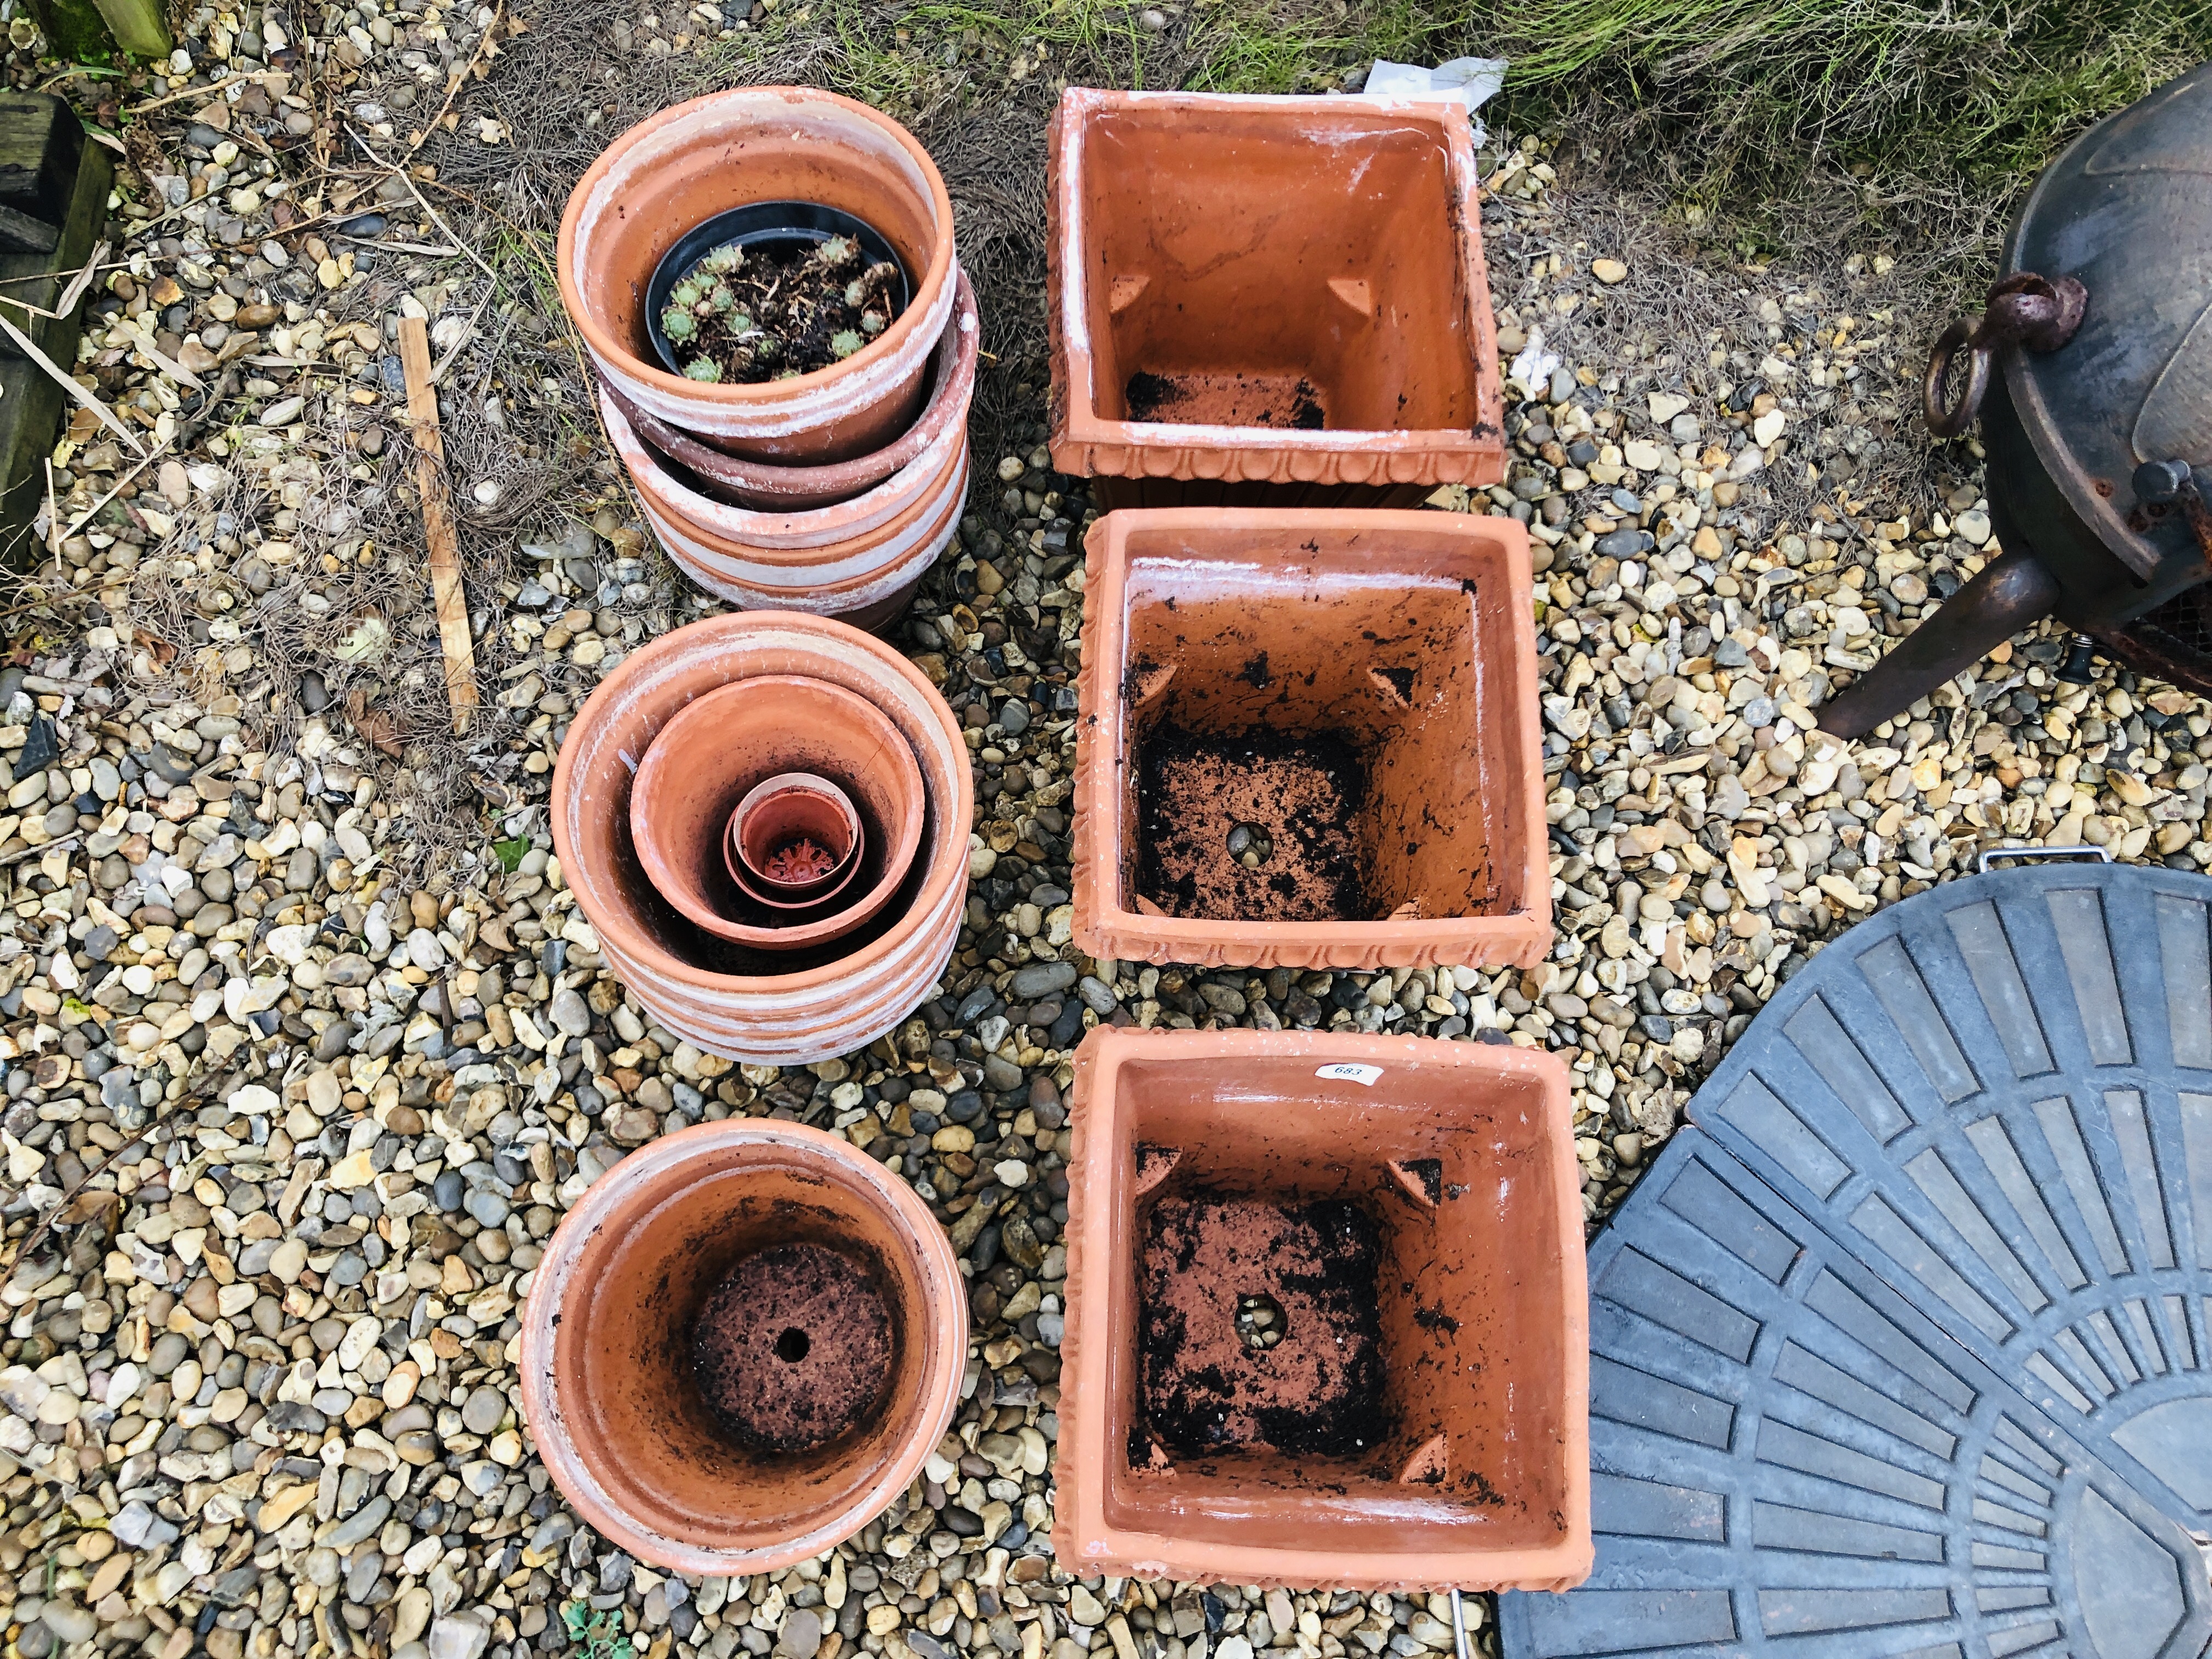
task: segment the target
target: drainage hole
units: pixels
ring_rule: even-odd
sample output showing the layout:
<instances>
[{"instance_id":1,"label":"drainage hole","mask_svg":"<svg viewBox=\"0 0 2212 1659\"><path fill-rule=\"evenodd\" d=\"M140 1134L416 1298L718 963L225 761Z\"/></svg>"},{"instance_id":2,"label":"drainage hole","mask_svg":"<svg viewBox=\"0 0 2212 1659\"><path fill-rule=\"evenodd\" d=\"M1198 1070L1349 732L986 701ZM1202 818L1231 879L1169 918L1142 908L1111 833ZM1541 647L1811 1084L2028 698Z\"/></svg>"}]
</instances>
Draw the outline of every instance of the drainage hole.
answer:
<instances>
[{"instance_id":1,"label":"drainage hole","mask_svg":"<svg viewBox=\"0 0 2212 1659\"><path fill-rule=\"evenodd\" d=\"M775 1351L779 1358L788 1364L795 1364L805 1358L811 1348L811 1340L807 1333L796 1328L787 1328L780 1334L775 1343Z\"/></svg>"},{"instance_id":2,"label":"drainage hole","mask_svg":"<svg viewBox=\"0 0 2212 1659\"><path fill-rule=\"evenodd\" d=\"M1230 854L1246 868L1257 868L1268 862L1273 850L1271 836L1258 824L1248 822L1238 822L1232 826L1227 836L1226 847Z\"/></svg>"},{"instance_id":3,"label":"drainage hole","mask_svg":"<svg viewBox=\"0 0 2212 1659\"><path fill-rule=\"evenodd\" d=\"M1287 1323L1282 1307L1273 1297L1261 1292L1240 1296L1235 1322L1240 1339L1249 1350L1264 1351L1279 1346L1286 1332Z\"/></svg>"}]
</instances>

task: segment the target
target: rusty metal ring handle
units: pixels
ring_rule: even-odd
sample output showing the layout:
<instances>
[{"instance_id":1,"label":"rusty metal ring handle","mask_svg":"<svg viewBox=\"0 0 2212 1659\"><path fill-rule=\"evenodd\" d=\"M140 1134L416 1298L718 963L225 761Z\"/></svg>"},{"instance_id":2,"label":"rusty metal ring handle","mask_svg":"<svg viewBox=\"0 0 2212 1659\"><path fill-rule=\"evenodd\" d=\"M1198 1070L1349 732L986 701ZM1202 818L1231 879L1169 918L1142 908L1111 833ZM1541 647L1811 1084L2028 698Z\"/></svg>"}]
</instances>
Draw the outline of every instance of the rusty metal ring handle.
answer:
<instances>
[{"instance_id":1,"label":"rusty metal ring handle","mask_svg":"<svg viewBox=\"0 0 2212 1659\"><path fill-rule=\"evenodd\" d=\"M2038 353L2055 352L2072 338L2085 315L2088 297L2086 287L2071 276L2049 280L2034 272L2019 272L1992 287L1979 322L1956 321L1946 330L1931 351L1923 390L1923 416L1930 432L1941 438L1957 438L1973 423L1988 388L1990 362L1997 344L2010 342ZM1961 349L1970 353L1966 385L1956 404L1946 404L1945 398L1953 369Z\"/></svg>"},{"instance_id":2,"label":"rusty metal ring handle","mask_svg":"<svg viewBox=\"0 0 2212 1659\"><path fill-rule=\"evenodd\" d=\"M1939 438L1950 439L1962 434L1973 424L1987 390L1993 347L1978 339L1978 329L1962 319L1948 326L1931 349L1923 389L1923 414L1929 430ZM1946 404L1948 385L1959 355L1963 350L1967 353L1966 381L1956 404Z\"/></svg>"}]
</instances>

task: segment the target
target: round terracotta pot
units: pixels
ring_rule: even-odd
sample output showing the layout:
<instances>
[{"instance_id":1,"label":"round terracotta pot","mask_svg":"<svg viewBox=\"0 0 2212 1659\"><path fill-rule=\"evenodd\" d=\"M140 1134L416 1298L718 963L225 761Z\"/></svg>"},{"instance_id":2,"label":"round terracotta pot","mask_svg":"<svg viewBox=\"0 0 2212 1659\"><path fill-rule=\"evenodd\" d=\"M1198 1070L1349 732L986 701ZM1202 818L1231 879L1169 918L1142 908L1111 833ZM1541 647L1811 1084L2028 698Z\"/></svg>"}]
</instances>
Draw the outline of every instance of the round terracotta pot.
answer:
<instances>
[{"instance_id":1,"label":"round terracotta pot","mask_svg":"<svg viewBox=\"0 0 2212 1659\"><path fill-rule=\"evenodd\" d=\"M829 681L796 675L763 674L707 691L684 706L653 738L631 782L627 817L637 861L652 890L689 920L720 939L765 951L793 952L825 945L862 928L890 904L905 883L924 833L928 804L923 775L907 735L866 696ZM726 854L732 820L760 781L796 770L834 778L850 788L877 834L864 837L847 877L866 882L849 903L799 915L780 912L738 879Z\"/></svg>"},{"instance_id":2,"label":"round terracotta pot","mask_svg":"<svg viewBox=\"0 0 2212 1659\"><path fill-rule=\"evenodd\" d=\"M552 790L552 834L566 879L613 971L665 1028L721 1056L765 1064L799 1065L848 1054L889 1031L932 993L955 946L963 911L973 804L969 754L959 723L927 678L901 655L856 629L829 619L786 611L727 615L687 625L631 653L581 707L562 750ZM904 881L884 910L856 933L809 951L773 957L714 938L676 911L648 879L630 840L631 770L672 720L693 701L721 687L769 675L794 675L843 687L872 702L897 729L921 769L925 796L923 832Z\"/></svg>"},{"instance_id":3,"label":"round terracotta pot","mask_svg":"<svg viewBox=\"0 0 2212 1659\"><path fill-rule=\"evenodd\" d=\"M956 532L966 496L969 469L964 427L951 429L900 473L852 501L803 514L759 514L713 501L685 485L652 458L609 398L600 403L610 435L629 471L645 514L671 558L697 584L742 609L789 610L835 617L861 627L878 628L893 619Z\"/></svg>"},{"instance_id":4,"label":"round terracotta pot","mask_svg":"<svg viewBox=\"0 0 2212 1659\"><path fill-rule=\"evenodd\" d=\"M858 814L846 793L828 780L803 773L783 773L767 778L750 790L731 815L721 839L725 866L735 883L759 902L776 909L800 910L823 903L848 884L858 866L866 836ZM795 842L816 849L823 866L796 877L779 873L775 860Z\"/></svg>"},{"instance_id":5,"label":"round terracotta pot","mask_svg":"<svg viewBox=\"0 0 2212 1659\"><path fill-rule=\"evenodd\" d=\"M910 1186L837 1137L783 1121L733 1119L680 1129L632 1153L595 1182L558 1228L535 1273L523 1313L520 1362L524 1413L549 1473L586 1522L635 1557L675 1572L730 1577L780 1570L835 1546L874 1519L914 1479L955 1414L966 1359L967 1311L956 1256L944 1231Z\"/></svg>"},{"instance_id":6,"label":"round terracotta pot","mask_svg":"<svg viewBox=\"0 0 2212 1659\"><path fill-rule=\"evenodd\" d=\"M628 130L589 168L570 197L559 232L556 267L563 301L599 374L644 411L732 454L811 464L840 461L883 448L914 422L921 407L930 362L955 306L954 230L951 204L938 168L910 133L868 106L815 88L770 87L727 90L677 106ZM699 383L670 373L656 362L642 316L647 286L659 259L693 228L733 207L770 199L817 202L854 215L876 228L898 252L913 290L907 309L877 338L851 357L812 373L751 385Z\"/></svg>"},{"instance_id":7,"label":"round terracotta pot","mask_svg":"<svg viewBox=\"0 0 2212 1659\"><path fill-rule=\"evenodd\" d=\"M953 319L936 348L927 400L915 422L885 447L845 461L821 465L783 465L733 457L700 441L643 410L607 382L599 383L637 439L664 469L672 462L692 472L699 492L710 499L760 512L799 513L851 501L902 472L951 428L964 430L974 389L980 347L980 318L973 290L963 271L957 270L957 295Z\"/></svg>"}]
</instances>

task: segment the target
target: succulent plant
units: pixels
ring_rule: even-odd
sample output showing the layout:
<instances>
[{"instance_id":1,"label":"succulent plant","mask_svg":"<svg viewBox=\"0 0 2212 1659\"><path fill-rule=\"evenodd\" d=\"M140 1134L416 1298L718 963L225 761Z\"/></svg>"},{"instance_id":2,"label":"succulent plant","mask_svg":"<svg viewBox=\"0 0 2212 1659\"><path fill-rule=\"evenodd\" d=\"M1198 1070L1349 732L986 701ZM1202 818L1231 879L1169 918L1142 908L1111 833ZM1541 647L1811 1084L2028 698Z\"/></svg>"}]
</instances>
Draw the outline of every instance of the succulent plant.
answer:
<instances>
[{"instance_id":1,"label":"succulent plant","mask_svg":"<svg viewBox=\"0 0 2212 1659\"><path fill-rule=\"evenodd\" d=\"M717 282L707 297L706 303L711 311L717 313L729 313L735 310L737 302L735 295L726 284Z\"/></svg>"},{"instance_id":2,"label":"succulent plant","mask_svg":"<svg viewBox=\"0 0 2212 1659\"><path fill-rule=\"evenodd\" d=\"M664 310L661 319L664 331L671 341L684 341L694 337L696 332L696 322L690 310L672 305Z\"/></svg>"},{"instance_id":3,"label":"succulent plant","mask_svg":"<svg viewBox=\"0 0 2212 1659\"><path fill-rule=\"evenodd\" d=\"M861 334L856 331L846 330L838 332L833 336L830 343L830 349L833 356L841 361L852 356L862 349L864 340Z\"/></svg>"},{"instance_id":4,"label":"succulent plant","mask_svg":"<svg viewBox=\"0 0 2212 1659\"><path fill-rule=\"evenodd\" d=\"M712 383L721 380L721 374L719 365L711 359L702 357L693 360L684 369L685 377L698 381Z\"/></svg>"},{"instance_id":5,"label":"succulent plant","mask_svg":"<svg viewBox=\"0 0 2212 1659\"><path fill-rule=\"evenodd\" d=\"M840 270L854 263L861 254L856 240L840 235L832 235L820 245L817 256L823 266L832 270Z\"/></svg>"},{"instance_id":6,"label":"succulent plant","mask_svg":"<svg viewBox=\"0 0 2212 1659\"><path fill-rule=\"evenodd\" d=\"M732 242L715 248L707 254L701 262L700 269L708 273L717 276L726 276L740 270L744 263L744 251L738 244Z\"/></svg>"},{"instance_id":7,"label":"succulent plant","mask_svg":"<svg viewBox=\"0 0 2212 1659\"><path fill-rule=\"evenodd\" d=\"M696 307L702 297L702 288L694 278L687 277L675 284L671 295L671 304L690 309Z\"/></svg>"},{"instance_id":8,"label":"succulent plant","mask_svg":"<svg viewBox=\"0 0 2212 1659\"><path fill-rule=\"evenodd\" d=\"M887 325L888 319L881 313L872 310L863 313L860 322L860 331L870 338L881 334Z\"/></svg>"}]
</instances>

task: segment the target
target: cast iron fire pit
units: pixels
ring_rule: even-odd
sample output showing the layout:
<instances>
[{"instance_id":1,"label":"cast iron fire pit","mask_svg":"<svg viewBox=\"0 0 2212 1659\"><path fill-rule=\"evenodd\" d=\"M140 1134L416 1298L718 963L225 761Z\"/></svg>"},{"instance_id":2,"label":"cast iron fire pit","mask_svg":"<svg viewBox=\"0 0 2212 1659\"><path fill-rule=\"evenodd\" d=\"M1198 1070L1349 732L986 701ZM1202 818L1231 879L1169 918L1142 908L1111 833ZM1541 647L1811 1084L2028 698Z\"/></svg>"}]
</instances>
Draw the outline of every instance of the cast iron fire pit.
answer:
<instances>
[{"instance_id":1,"label":"cast iron fire pit","mask_svg":"<svg viewBox=\"0 0 2212 1659\"><path fill-rule=\"evenodd\" d=\"M2212 64L2194 70L2090 131L2042 176L2027 200L2008 242L2004 272L1978 325L1956 324L1936 343L1927 373L1923 410L1931 432L1956 437L1981 416L1993 524L2003 551L1879 665L1823 709L1819 724L1838 736L1856 737L1955 675L2011 635L2053 611L2077 632L2076 651L2060 677L2086 681L2090 650L2099 647L2142 672L2203 692L2212 687L2212 309L2208 309L2202 274L2212 263Z\"/></svg>"}]
</instances>

